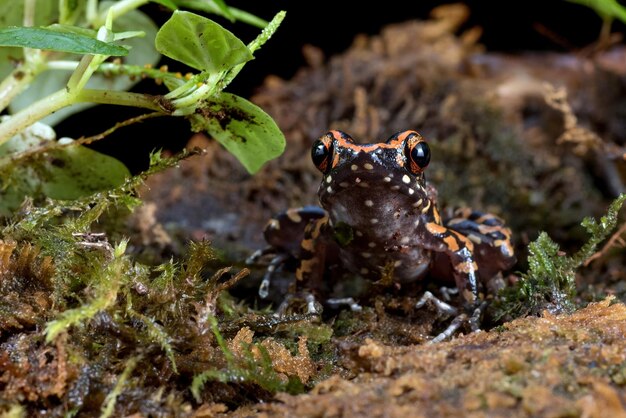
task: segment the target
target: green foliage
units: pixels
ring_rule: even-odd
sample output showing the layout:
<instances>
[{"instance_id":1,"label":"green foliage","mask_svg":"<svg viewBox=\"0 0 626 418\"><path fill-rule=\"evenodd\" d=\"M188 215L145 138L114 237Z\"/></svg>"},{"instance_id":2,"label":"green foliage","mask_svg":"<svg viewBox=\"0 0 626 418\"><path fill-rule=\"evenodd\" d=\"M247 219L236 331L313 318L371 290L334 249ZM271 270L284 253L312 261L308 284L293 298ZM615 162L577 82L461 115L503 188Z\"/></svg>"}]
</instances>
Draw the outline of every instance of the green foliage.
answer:
<instances>
[{"instance_id":1,"label":"green foliage","mask_svg":"<svg viewBox=\"0 0 626 418\"><path fill-rule=\"evenodd\" d=\"M200 113L192 116L195 131L205 131L217 140L240 161L249 172L256 172L267 161L277 157L284 151L285 141L280 129L269 115L252 103L238 96L223 92L207 100Z\"/></svg>"},{"instance_id":2,"label":"green foliage","mask_svg":"<svg viewBox=\"0 0 626 418\"><path fill-rule=\"evenodd\" d=\"M561 252L558 244L553 241L545 232L541 233L537 239L529 245L529 269L514 286L503 290L500 301L496 305L497 317L515 317L530 314L537 314L546 308L554 313L571 312L575 307L576 285L575 281L576 271L587 259L593 255L598 244L607 238L618 222L618 213L626 199L626 194L622 194L611 203L606 215L601 217L599 222L590 217L584 219L581 224L590 236L589 240L575 254L568 256Z\"/></svg>"},{"instance_id":3,"label":"green foliage","mask_svg":"<svg viewBox=\"0 0 626 418\"><path fill-rule=\"evenodd\" d=\"M125 56L129 54L126 48L100 41L91 37L69 31L61 32L57 30L45 28L25 27L10 27L0 29L0 46L4 46L34 48L44 50L66 52L76 54L100 54L114 56Z\"/></svg>"},{"instance_id":4,"label":"green foliage","mask_svg":"<svg viewBox=\"0 0 626 418\"><path fill-rule=\"evenodd\" d=\"M26 196L41 196L55 199L70 200L95 193L101 190L110 189L121 185L130 174L127 168L118 160L90 149L71 141L66 141L61 145L54 141L54 131L44 124L36 123L0 147L0 175L2 179L2 189L0 189L0 216L8 216L19 206ZM46 152L36 152L41 149Z\"/></svg>"},{"instance_id":5,"label":"green foliage","mask_svg":"<svg viewBox=\"0 0 626 418\"><path fill-rule=\"evenodd\" d=\"M583 5L592 9L599 15L604 19L611 19L616 18L625 23L626 23L626 8L620 4L617 0L567 0L567 1Z\"/></svg>"},{"instance_id":6,"label":"green foliage","mask_svg":"<svg viewBox=\"0 0 626 418\"><path fill-rule=\"evenodd\" d=\"M45 145L30 139L29 127L39 120L52 124L97 102L147 108L160 114L187 117L195 130L207 131L237 157L250 172L256 171L267 161L281 154L285 145L284 136L270 117L258 107L243 99L222 92L258 48L271 37L284 17L282 12L269 23L227 6L224 1L206 2L163 0L157 2L173 10L181 6L211 11L232 20L242 20L267 26L255 41L247 46L233 34L211 20L187 11L176 10L160 31L147 16L137 9L145 1L61 1L57 2L0 0L1 23L0 34L0 76L6 77L0 84L0 111L8 109L14 114L0 123L0 194L0 216L9 214L28 196L36 198L77 199L95 192L116 187L128 176L128 172L118 161L78 146L57 147L52 134ZM161 80L172 91L162 96L126 92L134 83L146 77ZM199 72L184 78L164 67L157 70L151 68L160 58L159 51ZM111 57L125 55L124 62L106 60Z\"/></svg>"},{"instance_id":7,"label":"green foliage","mask_svg":"<svg viewBox=\"0 0 626 418\"><path fill-rule=\"evenodd\" d=\"M156 341L166 354L171 363L174 372L177 373L177 369L176 362L170 336L167 333L155 320L131 309L126 309L130 316L142 322L146 328L148 337L151 341Z\"/></svg>"},{"instance_id":8,"label":"green foliage","mask_svg":"<svg viewBox=\"0 0 626 418\"><path fill-rule=\"evenodd\" d=\"M246 45L230 32L211 20L189 12L176 11L172 16L161 28L156 36L155 45L160 53L198 70L213 73L218 73L241 63L251 60L253 57Z\"/></svg>"},{"instance_id":9,"label":"green foliage","mask_svg":"<svg viewBox=\"0 0 626 418\"><path fill-rule=\"evenodd\" d=\"M182 8L186 8L222 16L232 22L239 21L255 26L259 28L263 28L267 26L268 22L249 13L233 7L227 6L223 0L205 1L207 0L176 0L176 3Z\"/></svg>"},{"instance_id":10,"label":"green foliage","mask_svg":"<svg viewBox=\"0 0 626 418\"><path fill-rule=\"evenodd\" d=\"M113 390L107 395L102 406L100 418L108 418L112 416L114 412L116 402L131 374L137 365L139 358L137 357L131 357L126 362L125 368L122 373L118 378Z\"/></svg>"},{"instance_id":11,"label":"green foliage","mask_svg":"<svg viewBox=\"0 0 626 418\"><path fill-rule=\"evenodd\" d=\"M93 318L98 313L106 309L115 303L121 286L128 277L132 277L127 271L130 266L127 259L123 258L123 251L118 249L113 253L117 256L102 269L100 266L92 270L92 276L85 279L93 287L95 296L91 302L82 305L74 309L70 309L65 311L56 319L50 322L46 326L46 342L52 341L63 331L70 327L81 323ZM119 246L125 247L125 242Z\"/></svg>"}]
</instances>

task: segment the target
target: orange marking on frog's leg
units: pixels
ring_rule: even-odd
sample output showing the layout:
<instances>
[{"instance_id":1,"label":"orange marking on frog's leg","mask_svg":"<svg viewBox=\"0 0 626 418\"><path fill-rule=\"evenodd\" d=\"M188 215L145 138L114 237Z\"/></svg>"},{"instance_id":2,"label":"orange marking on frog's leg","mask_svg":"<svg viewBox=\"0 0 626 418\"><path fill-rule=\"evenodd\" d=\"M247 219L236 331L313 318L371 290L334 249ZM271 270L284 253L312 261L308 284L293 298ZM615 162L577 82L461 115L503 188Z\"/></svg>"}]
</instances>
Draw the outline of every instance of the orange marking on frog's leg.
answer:
<instances>
[{"instance_id":1,"label":"orange marking on frog's leg","mask_svg":"<svg viewBox=\"0 0 626 418\"><path fill-rule=\"evenodd\" d=\"M437 208L433 206L433 215L435 223L440 224L442 223L440 214Z\"/></svg>"},{"instance_id":2,"label":"orange marking on frog's leg","mask_svg":"<svg viewBox=\"0 0 626 418\"><path fill-rule=\"evenodd\" d=\"M310 239L304 238L301 243L301 247L302 249L312 253L314 252L314 244L313 239L309 238Z\"/></svg>"},{"instance_id":3,"label":"orange marking on frog's leg","mask_svg":"<svg viewBox=\"0 0 626 418\"><path fill-rule=\"evenodd\" d=\"M456 253L458 257L452 257L460 261L453 265L455 273L455 281L464 298L468 302L473 303L477 301L479 297L479 284L477 275L478 267L471 254L466 247L460 251Z\"/></svg>"},{"instance_id":4,"label":"orange marking on frog's leg","mask_svg":"<svg viewBox=\"0 0 626 418\"><path fill-rule=\"evenodd\" d=\"M474 250L474 244L471 239L457 231L449 229L450 233L454 235L463 245L464 246L471 252Z\"/></svg>"},{"instance_id":5,"label":"orange marking on frog's leg","mask_svg":"<svg viewBox=\"0 0 626 418\"><path fill-rule=\"evenodd\" d=\"M465 260L455 265L454 268L457 272L468 274L477 271L478 269L476 262L472 261Z\"/></svg>"},{"instance_id":6,"label":"orange marking on frog's leg","mask_svg":"<svg viewBox=\"0 0 626 418\"><path fill-rule=\"evenodd\" d=\"M498 247L505 256L512 257L514 254L514 250L511 243L509 238L507 236L507 239L503 240L498 240L494 241L494 245Z\"/></svg>"},{"instance_id":7,"label":"orange marking on frog's leg","mask_svg":"<svg viewBox=\"0 0 626 418\"><path fill-rule=\"evenodd\" d=\"M483 224L491 220L493 220L497 221L500 225L504 223L504 221L500 218L492 214L486 213L476 219L475 218L475 222L482 224Z\"/></svg>"},{"instance_id":8,"label":"orange marking on frog's leg","mask_svg":"<svg viewBox=\"0 0 626 418\"><path fill-rule=\"evenodd\" d=\"M449 230L443 226L440 225L433 222L427 222L426 224L426 228L428 232L434 235L440 235L445 233Z\"/></svg>"},{"instance_id":9,"label":"orange marking on frog's leg","mask_svg":"<svg viewBox=\"0 0 626 418\"><path fill-rule=\"evenodd\" d=\"M320 218L309 224L305 230L305 238L309 238L315 241L321 234L323 229L328 225L329 219L328 215L326 215Z\"/></svg>"},{"instance_id":10,"label":"orange marking on frog's leg","mask_svg":"<svg viewBox=\"0 0 626 418\"><path fill-rule=\"evenodd\" d=\"M451 234L443 239L447 247L450 251L457 251L459 250L459 246L457 240Z\"/></svg>"},{"instance_id":11,"label":"orange marking on frog's leg","mask_svg":"<svg viewBox=\"0 0 626 418\"><path fill-rule=\"evenodd\" d=\"M492 226L481 224L477 227L480 233L485 235L489 235L491 233L496 232L500 232L504 229L506 229L499 225Z\"/></svg>"},{"instance_id":12,"label":"orange marking on frog's leg","mask_svg":"<svg viewBox=\"0 0 626 418\"><path fill-rule=\"evenodd\" d=\"M471 216L472 211L471 208L467 207L463 207L456 209L454 212L454 216L458 218L467 219Z\"/></svg>"},{"instance_id":13,"label":"orange marking on frog's leg","mask_svg":"<svg viewBox=\"0 0 626 418\"><path fill-rule=\"evenodd\" d=\"M315 257L308 259L301 259L298 267L296 271L296 278L299 282L306 280L307 276L313 273L314 269L318 263L318 259Z\"/></svg>"},{"instance_id":14,"label":"orange marking on frog's leg","mask_svg":"<svg viewBox=\"0 0 626 418\"><path fill-rule=\"evenodd\" d=\"M440 245L425 245L434 251L446 253L450 259L453 267L453 272L455 281L458 288L464 296L465 300L471 303L475 302L479 296L478 267L473 255L474 243L467 237L456 231L437 224L431 221L425 223L426 232L431 235L431 238Z\"/></svg>"},{"instance_id":15,"label":"orange marking on frog's leg","mask_svg":"<svg viewBox=\"0 0 626 418\"><path fill-rule=\"evenodd\" d=\"M298 282L309 281L316 279L321 279L323 272L326 247L320 243L319 238L322 232L322 228L328 224L328 217L327 215L308 224L305 230L304 237L300 244L301 250L301 257L296 272L296 278Z\"/></svg>"}]
</instances>

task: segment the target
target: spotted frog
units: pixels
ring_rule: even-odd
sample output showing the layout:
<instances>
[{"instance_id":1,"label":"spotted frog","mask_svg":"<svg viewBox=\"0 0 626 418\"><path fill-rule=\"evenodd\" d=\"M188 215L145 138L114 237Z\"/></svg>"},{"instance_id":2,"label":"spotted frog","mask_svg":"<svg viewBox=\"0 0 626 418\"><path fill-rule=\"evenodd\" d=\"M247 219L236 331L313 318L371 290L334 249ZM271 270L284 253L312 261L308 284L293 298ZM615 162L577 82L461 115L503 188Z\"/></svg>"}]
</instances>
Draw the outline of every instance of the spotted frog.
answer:
<instances>
[{"instance_id":1,"label":"spotted frog","mask_svg":"<svg viewBox=\"0 0 626 418\"><path fill-rule=\"evenodd\" d=\"M436 202L436 190L426 182L424 173L430 161L431 153L428 144L419 133L409 130L392 135L386 142L360 145L344 132L332 130L315 141L311 151L312 161L323 175L318 194L322 208L314 206L287 210L271 220L265 228L265 237L271 247L263 251L276 254L270 265L260 290L261 297L266 295L271 273L288 259L296 260L296 283L305 283L306 287L317 288L330 268L339 267L372 280L378 280L386 274L399 284L421 279L428 274L436 278L452 278L465 301L473 306L480 299L485 285L500 272L509 268L515 263L510 231L498 217L464 208L456 210L450 218L443 220Z\"/></svg>"}]
</instances>

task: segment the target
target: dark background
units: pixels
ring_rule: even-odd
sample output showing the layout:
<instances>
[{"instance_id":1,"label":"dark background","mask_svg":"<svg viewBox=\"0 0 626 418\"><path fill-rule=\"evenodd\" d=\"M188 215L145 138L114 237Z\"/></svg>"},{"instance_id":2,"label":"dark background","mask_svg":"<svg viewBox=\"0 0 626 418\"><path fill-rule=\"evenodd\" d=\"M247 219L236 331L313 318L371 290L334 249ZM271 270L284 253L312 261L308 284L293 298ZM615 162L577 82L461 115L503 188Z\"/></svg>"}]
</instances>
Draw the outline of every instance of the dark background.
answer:
<instances>
[{"instance_id":1,"label":"dark background","mask_svg":"<svg viewBox=\"0 0 626 418\"><path fill-rule=\"evenodd\" d=\"M288 15L275 35L261 50L257 51L255 60L249 62L226 91L249 98L267 75L274 74L286 79L291 78L304 63L301 51L303 45L310 44L321 48L327 57L340 53L348 48L357 33L377 34L384 25L414 19L426 19L432 8L448 2L429 0L408 1L390 0L382 2L354 2L326 1L306 2L282 0L272 1L244 0L229 0L227 4L250 12L269 21L277 11L286 10ZM489 51L516 53L527 51L554 51L573 52L590 44L598 39L602 21L593 11L583 6L562 0L470 0L463 2L470 7L471 15L466 27L479 26L483 28L482 42ZM177 150L183 147L191 135L188 123L181 118L163 118L150 120L121 130L92 146L97 150L116 156L134 171L145 168L150 150L159 148ZM66 120L57 127L58 136L77 137L99 133L116 123L145 111L114 106L98 106ZM241 23L232 24L218 17L209 16L230 30L246 43L255 38L260 30ZM161 25L170 14L154 3L142 9ZM165 88L156 86L152 81L144 81L132 90L142 92L163 93ZM613 31L624 32L624 26L617 22L613 24Z\"/></svg>"}]
</instances>

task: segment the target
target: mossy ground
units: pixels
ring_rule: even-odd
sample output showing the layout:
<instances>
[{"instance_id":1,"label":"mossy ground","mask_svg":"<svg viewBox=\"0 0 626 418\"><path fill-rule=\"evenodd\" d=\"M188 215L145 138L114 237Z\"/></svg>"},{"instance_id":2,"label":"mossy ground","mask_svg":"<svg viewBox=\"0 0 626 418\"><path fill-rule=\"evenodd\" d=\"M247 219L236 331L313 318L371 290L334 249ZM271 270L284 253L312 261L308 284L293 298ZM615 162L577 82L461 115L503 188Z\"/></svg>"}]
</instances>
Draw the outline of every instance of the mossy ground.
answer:
<instances>
[{"instance_id":1,"label":"mossy ground","mask_svg":"<svg viewBox=\"0 0 626 418\"><path fill-rule=\"evenodd\" d=\"M31 202L3 225L0 247L0 408L6 416L296 416L343 415L386 416L623 416L626 403L626 309L625 260L617 234L580 269L566 261L589 239L580 223L587 215L600 219L623 186L623 151L626 135L612 119L624 98L602 92L619 88L626 76L624 49L586 59L567 54L512 57L482 52L474 28L456 35L466 9L452 6L434 20L390 26L375 38L358 37L348 52L326 61L314 47L305 49L310 65L289 82L270 77L254 99L280 124L288 139L287 153L252 178L215 144L197 135L189 145L204 147L205 153L178 162L179 158L153 160L153 168L120 188L76 202ZM520 263L504 279L512 285L540 268L527 265L528 244L544 229L561 247L546 256L576 295L570 302L577 308L596 302L569 315L541 311L553 302L541 296L530 317L500 323L493 329L430 345L426 342L445 325L430 309L414 310L419 291L380 291L363 300L363 312L325 310L322 323L300 314L276 319L270 311L282 300L292 276L288 271L273 282L269 303L257 299L256 292L263 270L243 263L252 250L262 246L262 227L272 214L289 207L315 203L319 177L309 160L309 142L329 128L341 129L367 142L410 127L431 140L434 160L426 175L437 186L442 206L467 205L499 214L512 226ZM551 274L530 285L554 283ZM566 90L559 96L546 82Z\"/></svg>"}]
</instances>

